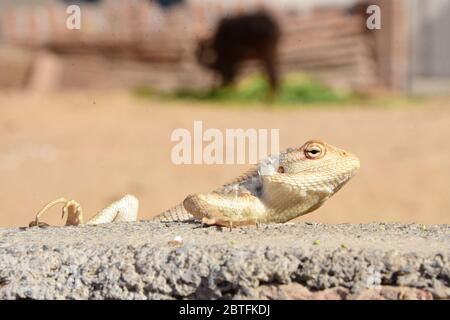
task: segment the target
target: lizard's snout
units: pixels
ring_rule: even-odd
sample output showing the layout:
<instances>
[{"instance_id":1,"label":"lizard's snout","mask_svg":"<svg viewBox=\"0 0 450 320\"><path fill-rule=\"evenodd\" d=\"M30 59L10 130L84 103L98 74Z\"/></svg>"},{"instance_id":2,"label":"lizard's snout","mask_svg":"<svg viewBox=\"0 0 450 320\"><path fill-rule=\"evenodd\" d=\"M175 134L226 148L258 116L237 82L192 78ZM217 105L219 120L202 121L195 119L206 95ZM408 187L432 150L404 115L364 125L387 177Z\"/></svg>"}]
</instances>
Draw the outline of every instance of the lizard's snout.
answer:
<instances>
[{"instance_id":1,"label":"lizard's snout","mask_svg":"<svg viewBox=\"0 0 450 320\"><path fill-rule=\"evenodd\" d=\"M345 174L348 178L348 179L354 176L359 169L360 167L360 161L358 157L351 153L347 151L343 150L339 150L337 153L339 159L336 165L336 172L340 174Z\"/></svg>"},{"instance_id":2,"label":"lizard's snout","mask_svg":"<svg viewBox=\"0 0 450 320\"><path fill-rule=\"evenodd\" d=\"M346 155L347 160L348 158L349 170L352 176L359 170L360 166L360 162L359 158L354 155L347 152L346 153L345 151Z\"/></svg>"}]
</instances>

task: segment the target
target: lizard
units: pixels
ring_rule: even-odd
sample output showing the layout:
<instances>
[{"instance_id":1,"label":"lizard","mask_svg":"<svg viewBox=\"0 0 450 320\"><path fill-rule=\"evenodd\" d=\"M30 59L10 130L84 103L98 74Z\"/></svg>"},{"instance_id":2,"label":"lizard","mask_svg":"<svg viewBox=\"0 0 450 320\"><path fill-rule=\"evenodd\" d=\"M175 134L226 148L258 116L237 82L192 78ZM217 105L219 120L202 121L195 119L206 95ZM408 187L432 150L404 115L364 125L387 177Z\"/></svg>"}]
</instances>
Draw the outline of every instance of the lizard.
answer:
<instances>
[{"instance_id":1,"label":"lizard","mask_svg":"<svg viewBox=\"0 0 450 320\"><path fill-rule=\"evenodd\" d=\"M235 179L210 192L203 194L192 194L187 196L182 203L156 216L152 220L163 222L172 222L199 221L204 225L213 225L229 227L249 225L254 225L258 226L262 223L283 223L318 209L328 199L345 185L355 174L360 166L359 159L351 153L318 140L310 140L298 148L290 148L277 154L269 156ZM74 200L67 200L61 197L49 203L40 210L29 226L41 226L46 224L39 221L40 217L51 207L58 204L64 204L62 211L62 218L67 214L66 226L87 225L96 225L104 223L127 221L136 221L138 213L139 202L137 198L132 195L125 195L123 198L111 204L99 212L91 219L84 223L82 210L80 204Z\"/></svg>"}]
</instances>

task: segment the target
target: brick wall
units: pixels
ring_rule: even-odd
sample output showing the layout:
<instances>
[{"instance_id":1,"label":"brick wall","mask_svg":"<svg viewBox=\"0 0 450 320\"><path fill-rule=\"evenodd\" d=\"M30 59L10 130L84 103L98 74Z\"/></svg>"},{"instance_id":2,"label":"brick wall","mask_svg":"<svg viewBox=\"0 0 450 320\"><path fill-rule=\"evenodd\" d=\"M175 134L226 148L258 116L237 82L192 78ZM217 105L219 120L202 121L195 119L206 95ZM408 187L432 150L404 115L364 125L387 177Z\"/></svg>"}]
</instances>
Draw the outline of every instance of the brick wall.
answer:
<instances>
[{"instance_id":1,"label":"brick wall","mask_svg":"<svg viewBox=\"0 0 450 320\"><path fill-rule=\"evenodd\" d=\"M376 35L365 30L365 14L351 14L344 8L327 7L304 11L287 10L275 5L268 6L266 1L246 1L244 6L241 1L228 1L226 6L216 2L206 5L191 3L166 11L147 1L105 1L99 6L88 5L82 8L82 30L69 30L65 27L66 17L65 6L59 3L43 6L5 8L0 14L0 28L4 42L11 46L20 47L32 52L45 50L53 54L60 65L61 87L94 87L101 82L101 86L131 86L146 82L171 88L189 85L209 85L212 80L195 62L193 54L198 39L210 36L218 20L226 14L237 14L265 7L277 18L283 31L280 53L281 68L286 71L297 71L308 72L331 84L359 89L382 85L403 90L404 75L400 69L404 68L404 47L398 42L402 31L390 16L402 11L397 3L403 0L380 0L382 6L389 9L383 31ZM80 78L98 76L98 82L88 79L70 82L70 78ZM123 75L121 81L114 79L113 74ZM42 55L36 54L36 64ZM96 71L95 75L89 72L93 67ZM137 73L133 79L133 69ZM166 81L157 81L163 77ZM72 77L66 76L69 71ZM71 68L75 62L76 68Z\"/></svg>"}]
</instances>

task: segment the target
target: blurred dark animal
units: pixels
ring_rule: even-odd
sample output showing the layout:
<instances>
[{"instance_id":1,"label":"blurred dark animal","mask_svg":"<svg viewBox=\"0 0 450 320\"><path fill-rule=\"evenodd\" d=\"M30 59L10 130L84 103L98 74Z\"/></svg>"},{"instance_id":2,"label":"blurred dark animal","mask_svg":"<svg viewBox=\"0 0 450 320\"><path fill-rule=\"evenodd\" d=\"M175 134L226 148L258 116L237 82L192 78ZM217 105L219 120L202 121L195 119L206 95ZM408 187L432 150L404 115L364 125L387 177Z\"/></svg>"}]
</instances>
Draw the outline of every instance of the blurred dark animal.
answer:
<instances>
[{"instance_id":1,"label":"blurred dark animal","mask_svg":"<svg viewBox=\"0 0 450 320\"><path fill-rule=\"evenodd\" d=\"M231 84L235 78L238 70L239 64L246 60L259 60L264 68L273 91L277 88L278 84L277 59L277 48L280 36L280 30L276 21L268 14L264 12L258 12L232 17L226 17L221 20L212 39L203 40L199 42L196 54L199 63L204 66L215 71L221 78L223 86Z\"/></svg>"},{"instance_id":2,"label":"blurred dark animal","mask_svg":"<svg viewBox=\"0 0 450 320\"><path fill-rule=\"evenodd\" d=\"M184 0L156 0L156 1L162 8L167 9L184 3ZM150 0L149 2L154 2L154 0Z\"/></svg>"},{"instance_id":3,"label":"blurred dark animal","mask_svg":"<svg viewBox=\"0 0 450 320\"><path fill-rule=\"evenodd\" d=\"M366 16L367 12L367 8L371 5L370 1L360 1L352 5L347 8L347 13L351 15L355 15Z\"/></svg>"}]
</instances>

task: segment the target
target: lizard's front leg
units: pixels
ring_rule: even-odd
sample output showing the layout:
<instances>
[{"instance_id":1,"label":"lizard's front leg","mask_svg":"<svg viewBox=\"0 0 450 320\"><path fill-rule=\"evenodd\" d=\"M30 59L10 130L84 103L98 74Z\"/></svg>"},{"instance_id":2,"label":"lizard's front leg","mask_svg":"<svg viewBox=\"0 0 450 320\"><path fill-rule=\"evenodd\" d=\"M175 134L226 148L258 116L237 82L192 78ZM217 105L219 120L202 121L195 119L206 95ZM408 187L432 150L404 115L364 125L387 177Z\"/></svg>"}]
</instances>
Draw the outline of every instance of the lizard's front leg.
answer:
<instances>
[{"instance_id":1,"label":"lizard's front leg","mask_svg":"<svg viewBox=\"0 0 450 320\"><path fill-rule=\"evenodd\" d=\"M206 194L196 194L190 195L184 200L183 205L186 210L195 217L203 222L202 224L210 226L210 225L225 226L231 228L236 226L255 225L259 225L265 214L265 208L260 199L249 193L241 193L237 195L225 195L217 193L210 193Z\"/></svg>"}]
</instances>

